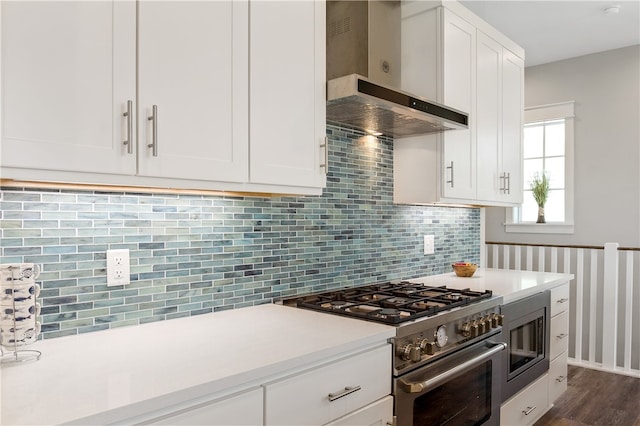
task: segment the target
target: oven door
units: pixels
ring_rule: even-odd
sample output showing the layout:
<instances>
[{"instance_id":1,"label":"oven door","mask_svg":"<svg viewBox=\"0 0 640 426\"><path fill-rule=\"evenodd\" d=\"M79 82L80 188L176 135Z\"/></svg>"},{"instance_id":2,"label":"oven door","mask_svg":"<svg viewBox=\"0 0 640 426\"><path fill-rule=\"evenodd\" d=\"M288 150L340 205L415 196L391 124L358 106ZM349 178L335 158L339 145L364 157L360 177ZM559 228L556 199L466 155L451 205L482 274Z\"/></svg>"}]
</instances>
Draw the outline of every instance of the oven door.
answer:
<instances>
[{"instance_id":1,"label":"oven door","mask_svg":"<svg viewBox=\"0 0 640 426\"><path fill-rule=\"evenodd\" d=\"M485 340L433 363L394 379L395 415L397 419L397 426L476 425L486 424L491 425L499 425L500 404L501 400L500 393L502 352L508 347L501 341L501 333L491 337L499 343Z\"/></svg>"}]
</instances>

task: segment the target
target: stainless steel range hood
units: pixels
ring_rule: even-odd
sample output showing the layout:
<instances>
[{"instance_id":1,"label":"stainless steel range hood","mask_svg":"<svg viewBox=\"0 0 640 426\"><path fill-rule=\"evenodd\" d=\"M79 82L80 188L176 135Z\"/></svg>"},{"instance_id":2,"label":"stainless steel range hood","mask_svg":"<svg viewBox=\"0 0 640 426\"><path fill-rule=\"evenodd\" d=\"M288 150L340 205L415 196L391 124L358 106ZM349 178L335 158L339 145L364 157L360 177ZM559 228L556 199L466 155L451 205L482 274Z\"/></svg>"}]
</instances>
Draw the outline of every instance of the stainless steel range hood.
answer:
<instances>
[{"instance_id":1,"label":"stainless steel range hood","mask_svg":"<svg viewBox=\"0 0 640 426\"><path fill-rule=\"evenodd\" d=\"M379 0L359 1L345 0L335 1L327 0L327 122L352 126L373 134L383 134L394 137L399 137L441 132L447 130L468 128L468 115L464 112L448 107L401 90L401 2L397 0Z\"/></svg>"}]
</instances>

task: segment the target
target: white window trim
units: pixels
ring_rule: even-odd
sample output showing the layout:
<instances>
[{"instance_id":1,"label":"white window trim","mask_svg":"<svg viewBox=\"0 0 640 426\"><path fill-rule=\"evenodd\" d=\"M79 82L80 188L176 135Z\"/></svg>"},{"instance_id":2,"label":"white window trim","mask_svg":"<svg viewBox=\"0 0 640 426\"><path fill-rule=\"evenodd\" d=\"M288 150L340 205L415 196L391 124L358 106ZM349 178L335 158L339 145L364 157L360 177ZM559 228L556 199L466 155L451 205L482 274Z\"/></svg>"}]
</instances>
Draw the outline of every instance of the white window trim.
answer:
<instances>
[{"instance_id":1,"label":"white window trim","mask_svg":"<svg viewBox=\"0 0 640 426\"><path fill-rule=\"evenodd\" d=\"M574 135L575 101L557 103L525 108L524 119L524 124L542 121L548 121L556 119L565 119L565 222L548 222L544 224L538 224L534 222L516 222L517 208L507 208L505 212L505 232L510 233L562 234L574 234Z\"/></svg>"}]
</instances>

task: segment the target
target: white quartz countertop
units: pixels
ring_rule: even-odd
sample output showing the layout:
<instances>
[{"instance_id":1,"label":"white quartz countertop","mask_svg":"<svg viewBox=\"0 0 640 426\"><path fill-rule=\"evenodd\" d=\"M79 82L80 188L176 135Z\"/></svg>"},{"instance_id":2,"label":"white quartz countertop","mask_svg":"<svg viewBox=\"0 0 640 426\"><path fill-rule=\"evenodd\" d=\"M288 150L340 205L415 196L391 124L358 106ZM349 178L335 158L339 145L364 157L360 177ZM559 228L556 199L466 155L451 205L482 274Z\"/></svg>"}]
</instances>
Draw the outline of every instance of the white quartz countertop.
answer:
<instances>
[{"instance_id":1,"label":"white quartz countertop","mask_svg":"<svg viewBox=\"0 0 640 426\"><path fill-rule=\"evenodd\" d=\"M472 277L457 277L454 272L438 275L411 279L412 282L422 282L426 284L440 286L445 285L450 288L463 289L468 288L475 291L491 290L493 294L502 296L504 305L514 301L557 286L567 282L573 278L572 274L527 271L506 270L486 268L479 268Z\"/></svg>"},{"instance_id":2,"label":"white quartz countertop","mask_svg":"<svg viewBox=\"0 0 640 426\"><path fill-rule=\"evenodd\" d=\"M106 423L122 415L120 408L133 405L132 413L181 402L260 380L352 351L383 343L395 334L394 327L380 324L273 304L258 306L53 339L38 342L25 348L42 351L42 359L29 363L2 367L2 425L35 424L57 424L92 416L88 423Z\"/></svg>"},{"instance_id":3,"label":"white quartz countertop","mask_svg":"<svg viewBox=\"0 0 640 426\"><path fill-rule=\"evenodd\" d=\"M42 351L42 357L39 361L17 365L2 365L1 425L36 424L56 424L75 421L80 424L107 423L222 391L258 383L283 373L326 360L344 353L383 343L395 334L395 327L274 304L258 306L48 340L38 342L25 348ZM507 303L570 281L573 276L568 274L502 270L479 268L471 278L457 278L454 273L411 279L433 285L482 291L491 290Z\"/></svg>"}]
</instances>

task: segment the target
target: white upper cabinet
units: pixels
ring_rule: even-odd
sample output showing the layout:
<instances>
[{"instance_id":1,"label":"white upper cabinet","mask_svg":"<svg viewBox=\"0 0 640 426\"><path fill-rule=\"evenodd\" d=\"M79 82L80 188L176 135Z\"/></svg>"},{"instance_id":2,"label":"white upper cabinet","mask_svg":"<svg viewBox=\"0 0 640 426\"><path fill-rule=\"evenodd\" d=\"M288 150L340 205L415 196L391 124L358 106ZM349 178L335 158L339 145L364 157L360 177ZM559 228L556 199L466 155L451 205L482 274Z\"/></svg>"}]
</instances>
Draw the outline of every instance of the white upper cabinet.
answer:
<instances>
[{"instance_id":1,"label":"white upper cabinet","mask_svg":"<svg viewBox=\"0 0 640 426\"><path fill-rule=\"evenodd\" d=\"M457 2L431 2L403 1L402 40L402 89L469 113L469 129L449 131L440 134L398 139L394 140L394 202L399 203L419 204L438 203L458 203L478 205L512 205L522 202L522 162L521 157L523 98L523 50Z\"/></svg>"},{"instance_id":2,"label":"white upper cabinet","mask_svg":"<svg viewBox=\"0 0 640 426\"><path fill-rule=\"evenodd\" d=\"M324 161L324 138L326 133L325 56L325 2L308 1L258 1L250 4L251 35L250 42L250 88L251 92L250 113L250 180L254 183L319 187L324 186L325 172L320 166Z\"/></svg>"},{"instance_id":3,"label":"white upper cabinet","mask_svg":"<svg viewBox=\"0 0 640 426\"><path fill-rule=\"evenodd\" d=\"M139 174L150 177L242 182L248 180L248 88L246 83L248 74L248 26L246 1L194 1L186 2L164 1L141 1L139 5L138 30L138 70ZM150 120L155 104L157 117Z\"/></svg>"},{"instance_id":4,"label":"white upper cabinet","mask_svg":"<svg viewBox=\"0 0 640 426\"><path fill-rule=\"evenodd\" d=\"M324 151L325 119L325 14L323 1L139 1L1 2L2 20L2 175L5 179L131 186L320 195L325 183Z\"/></svg>"},{"instance_id":5,"label":"white upper cabinet","mask_svg":"<svg viewBox=\"0 0 640 426\"><path fill-rule=\"evenodd\" d=\"M2 103L2 124L1 161L4 178L8 168L126 174L135 174L136 162L135 155L129 153L125 143L128 133L126 113L127 100L135 101L136 89L136 44L135 37L136 3L131 1L99 2L46 2L12 1L0 3L2 39L1 85Z\"/></svg>"},{"instance_id":6,"label":"white upper cabinet","mask_svg":"<svg viewBox=\"0 0 640 426\"><path fill-rule=\"evenodd\" d=\"M477 132L478 154L478 199L500 203L520 204L522 200L522 160L521 155L523 115L523 61L493 39L478 31L477 54Z\"/></svg>"},{"instance_id":7,"label":"white upper cabinet","mask_svg":"<svg viewBox=\"0 0 640 426\"><path fill-rule=\"evenodd\" d=\"M398 203L421 203L473 202L476 198L476 147L474 123L475 115L476 82L475 77L476 45L476 28L446 8L430 8L426 3L416 2L403 5L402 34L402 89L469 114L469 129L455 130L437 134L396 139L394 143L394 201Z\"/></svg>"}]
</instances>

